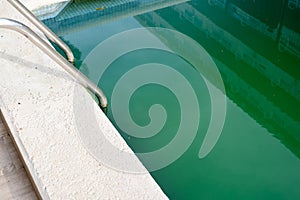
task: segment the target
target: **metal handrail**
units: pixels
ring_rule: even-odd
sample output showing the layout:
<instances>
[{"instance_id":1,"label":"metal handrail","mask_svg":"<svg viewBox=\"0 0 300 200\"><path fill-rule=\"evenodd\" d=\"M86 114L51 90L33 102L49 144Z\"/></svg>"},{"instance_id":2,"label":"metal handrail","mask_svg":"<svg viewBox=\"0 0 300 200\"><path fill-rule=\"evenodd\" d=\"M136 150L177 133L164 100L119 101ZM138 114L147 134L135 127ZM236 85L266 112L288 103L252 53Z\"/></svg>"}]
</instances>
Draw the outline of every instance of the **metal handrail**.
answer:
<instances>
[{"instance_id":1,"label":"metal handrail","mask_svg":"<svg viewBox=\"0 0 300 200\"><path fill-rule=\"evenodd\" d=\"M19 1L17 0L7 0L10 4L16 8L19 12L31 22L43 33L44 33L47 38L54 43L59 46L59 48L63 50L67 57L68 61L72 63L73 64L75 59L73 54L69 47L54 33L44 24L29 10Z\"/></svg>"},{"instance_id":2,"label":"metal handrail","mask_svg":"<svg viewBox=\"0 0 300 200\"><path fill-rule=\"evenodd\" d=\"M92 92L96 95L100 102L100 106L104 109L104 112L107 107L107 99L105 95L101 89L100 89L84 75L76 68L70 63L62 56L49 44L28 27L25 25L17 21L10 19L4 18L0 18L0 28L4 28L12 30L22 34L32 42L50 57L65 70L76 80L83 86Z\"/></svg>"}]
</instances>

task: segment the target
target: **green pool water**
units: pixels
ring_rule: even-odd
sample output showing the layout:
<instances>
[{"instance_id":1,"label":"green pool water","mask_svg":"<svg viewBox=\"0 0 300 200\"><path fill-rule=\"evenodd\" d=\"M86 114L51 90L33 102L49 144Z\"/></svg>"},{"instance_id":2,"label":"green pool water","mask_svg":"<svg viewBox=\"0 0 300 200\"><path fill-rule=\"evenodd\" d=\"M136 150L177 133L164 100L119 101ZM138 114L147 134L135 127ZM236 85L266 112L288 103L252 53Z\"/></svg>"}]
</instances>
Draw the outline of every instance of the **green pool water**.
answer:
<instances>
[{"instance_id":1,"label":"green pool water","mask_svg":"<svg viewBox=\"0 0 300 200\"><path fill-rule=\"evenodd\" d=\"M292 1L276 1L272 3L249 1L199 1L194 0L185 2L174 1L143 1L122 1L112 4L106 3L104 7L95 1L88 3L80 1L74 3L55 19L49 19L44 22L70 46L75 54L77 67L103 89L110 103L117 83L125 74L146 63L157 63L168 66L183 76L191 86L198 101L198 108L192 108L200 111L199 121L192 117L188 118L189 122L198 126L194 140L181 157L169 165L150 173L170 199L300 199L300 193L300 70L300 22L299 8L290 6ZM95 66L87 66L85 62L93 49L113 35L137 28L146 28L148 27L159 27L175 30L190 37L204 49L216 65L221 75L226 93L226 116L223 129L219 139L207 156L199 158L199 150L204 141L212 116L212 103L205 79L214 82L209 73L200 75L199 69L186 59L178 54L154 48L137 49L119 56L105 70L100 79L94 72L101 68L104 59L100 54ZM154 81L137 88L131 96L128 105L123 105L126 101L122 98L114 100L114 104L108 108L108 117L134 152L150 152L163 147L176 136L181 121L182 113L181 102L169 88ZM147 138L143 138L147 131L140 133L140 137L135 137L130 134L130 127L119 127L112 110L112 106L125 106L129 110L132 120L141 127L146 126L152 122L148 112L151 106L158 104L163 107L167 115L166 120L154 136ZM181 87L184 83L157 70L152 76L170 80L173 87ZM168 34L164 38L154 34L166 47L174 50L177 44L168 43ZM121 86L125 94L132 87L134 80L126 79ZM147 169L154 161L139 157ZM123 43L109 47L108 52L118 49ZM177 42L183 47L176 47L182 49L186 43ZM198 56L187 50L194 57ZM168 6L166 2L173 4Z\"/></svg>"}]
</instances>

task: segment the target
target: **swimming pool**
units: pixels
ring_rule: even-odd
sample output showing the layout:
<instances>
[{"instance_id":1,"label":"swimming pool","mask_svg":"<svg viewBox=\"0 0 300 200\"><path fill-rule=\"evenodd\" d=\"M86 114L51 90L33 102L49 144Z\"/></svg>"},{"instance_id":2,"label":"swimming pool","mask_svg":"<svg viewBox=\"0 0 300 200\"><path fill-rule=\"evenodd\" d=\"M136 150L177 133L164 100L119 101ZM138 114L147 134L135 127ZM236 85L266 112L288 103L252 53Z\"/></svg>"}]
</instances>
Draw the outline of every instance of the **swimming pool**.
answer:
<instances>
[{"instance_id":1,"label":"swimming pool","mask_svg":"<svg viewBox=\"0 0 300 200\"><path fill-rule=\"evenodd\" d=\"M191 143L179 158L167 165L156 170L151 170L152 163L164 161L140 157L140 159L163 190L172 199L295 199L300 197L298 187L300 183L300 116L299 112L300 90L300 65L299 6L291 1L276 1L272 6L262 2L231 0L189 1L174 1L126 0L122 1L76 1L55 18L43 21L72 48L76 58L76 66L103 89L112 105L108 110L107 115L129 145L137 154L141 152L151 152L163 147L175 137L182 122L182 113L190 108L191 116L186 118L197 130ZM188 59L198 58L206 64L216 66L222 77L226 93L226 117L221 134L213 148L204 158L199 158L199 150L203 143L210 126L213 103L207 80L218 89L218 84L208 70L199 72L200 68ZM108 67L104 64L106 58L100 57L106 52L114 52L135 41L125 39L132 33L139 35L144 34L147 41L147 33L160 48L137 48L120 55L110 63ZM133 121L141 127L154 123L148 113L154 105L161 105L165 112L159 110L158 128L154 127L155 136L144 130L134 136L130 131L134 132L128 118L120 109L127 108ZM198 107L182 107L182 100L169 88L181 88L185 83L187 79L198 101ZM194 55L192 45L182 36L177 42L173 32L162 33L148 27L159 27L177 31L191 38L198 43L201 55ZM157 81L148 81L130 93L136 83L134 77L140 81L152 76L153 80L168 80L172 85L162 85ZM119 86L127 97L129 92L130 99L114 98L115 86ZM117 40L100 53L94 50L98 47L123 36L125 40ZM141 66L145 68L144 75L125 77ZM170 71L175 71L182 76L184 80L166 74ZM159 71L161 65L168 66L169 71ZM191 57L180 56L186 52ZM190 135L188 127L186 135ZM147 69L158 69L153 71Z\"/></svg>"}]
</instances>

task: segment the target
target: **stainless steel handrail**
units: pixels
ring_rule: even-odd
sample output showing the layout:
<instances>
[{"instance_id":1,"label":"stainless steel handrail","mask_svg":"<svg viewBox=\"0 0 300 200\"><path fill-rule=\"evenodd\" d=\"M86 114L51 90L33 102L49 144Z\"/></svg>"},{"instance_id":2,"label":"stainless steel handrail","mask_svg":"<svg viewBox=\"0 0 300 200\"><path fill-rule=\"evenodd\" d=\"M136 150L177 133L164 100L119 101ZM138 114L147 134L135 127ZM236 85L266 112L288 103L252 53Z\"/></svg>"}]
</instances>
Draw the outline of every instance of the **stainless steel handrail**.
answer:
<instances>
[{"instance_id":1,"label":"stainless steel handrail","mask_svg":"<svg viewBox=\"0 0 300 200\"><path fill-rule=\"evenodd\" d=\"M32 42L50 57L65 70L77 81L86 88L92 92L96 95L100 102L100 106L105 110L107 108L108 102L107 104L107 99L105 95L101 89L100 89L84 75L55 50L52 46L45 41L27 26L17 21L10 19L4 18L0 18L0 28L4 28L19 32L27 38Z\"/></svg>"},{"instance_id":2,"label":"stainless steel handrail","mask_svg":"<svg viewBox=\"0 0 300 200\"><path fill-rule=\"evenodd\" d=\"M35 16L32 13L32 12L27 9L20 1L16 0L7 0L10 4L14 6L19 12L31 22L43 33L44 33L47 38L51 41L57 45L63 50L66 55L69 62L74 63L74 56L72 52L68 46L54 33L44 24Z\"/></svg>"}]
</instances>

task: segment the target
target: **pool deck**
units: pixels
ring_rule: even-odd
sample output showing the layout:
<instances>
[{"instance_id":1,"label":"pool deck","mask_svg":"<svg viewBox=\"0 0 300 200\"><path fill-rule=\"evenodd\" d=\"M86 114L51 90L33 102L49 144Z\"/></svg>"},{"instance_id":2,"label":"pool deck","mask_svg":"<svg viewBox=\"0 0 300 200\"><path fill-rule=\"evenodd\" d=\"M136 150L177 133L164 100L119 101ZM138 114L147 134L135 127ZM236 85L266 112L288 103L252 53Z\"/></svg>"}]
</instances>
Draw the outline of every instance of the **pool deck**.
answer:
<instances>
[{"instance_id":1,"label":"pool deck","mask_svg":"<svg viewBox=\"0 0 300 200\"><path fill-rule=\"evenodd\" d=\"M77 83L59 66L23 36L15 32L0 28L0 108L3 114L16 148L22 158L24 166L29 173L30 179L35 187L38 195L43 199L168 199L149 173L139 174L133 174L115 170L108 166L101 163L90 154L81 141L78 126L86 126L90 130L101 130L111 143L125 151L131 151L125 142L85 89ZM6 1L0 1L0 17L11 18L22 22L37 32L36 28ZM17 170L10 174L13 179L19 174L20 182L24 182L22 191L28 191L28 199L36 199L32 192L32 187L28 182L24 169L19 162L17 169L24 171ZM9 185L11 195L10 199L18 199L18 185L10 181L5 181L4 185L0 184L0 197L6 194L6 189ZM85 103L93 107L92 112L83 109L73 101L78 96L82 97ZM29 5L31 9L37 8L40 1L23 0L22 4ZM82 115L87 116L80 124L76 121L75 110L79 110ZM7 150L0 141L0 154L6 156ZM18 160L17 154L13 153L9 159ZM89 116L95 116L98 123L94 123L94 118ZM138 162L138 168L142 164ZM46 1L41 1L44 5ZM105 155L111 159L110 155Z\"/></svg>"},{"instance_id":2,"label":"pool deck","mask_svg":"<svg viewBox=\"0 0 300 200\"><path fill-rule=\"evenodd\" d=\"M23 165L19 158L16 150L7 130L0 116L0 193L1 199L21 199L27 200L38 199L28 176L27 175Z\"/></svg>"}]
</instances>

